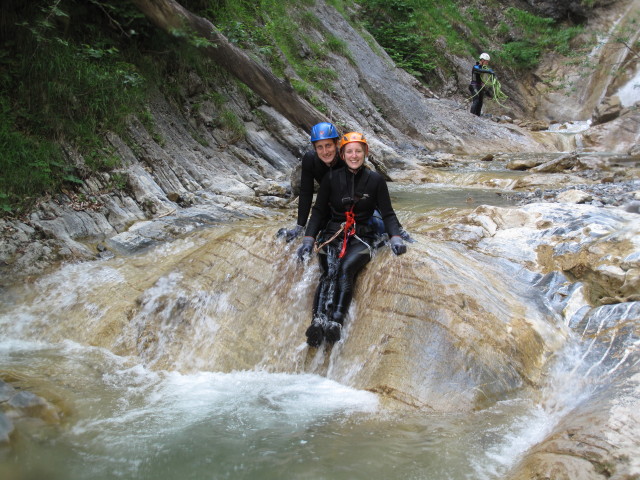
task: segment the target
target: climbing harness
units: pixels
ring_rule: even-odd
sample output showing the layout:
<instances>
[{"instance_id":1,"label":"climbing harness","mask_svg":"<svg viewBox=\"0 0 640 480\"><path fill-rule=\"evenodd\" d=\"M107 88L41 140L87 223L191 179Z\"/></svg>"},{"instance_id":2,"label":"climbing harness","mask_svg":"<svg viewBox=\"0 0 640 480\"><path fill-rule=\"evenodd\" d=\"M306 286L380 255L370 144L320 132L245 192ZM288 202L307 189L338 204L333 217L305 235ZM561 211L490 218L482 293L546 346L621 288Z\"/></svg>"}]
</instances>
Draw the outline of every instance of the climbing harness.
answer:
<instances>
[{"instance_id":1,"label":"climbing harness","mask_svg":"<svg viewBox=\"0 0 640 480\"><path fill-rule=\"evenodd\" d=\"M346 252L347 246L348 241L351 236L355 235L355 217L353 211L354 205L351 206L350 211L345 212L346 217L346 221L343 226L344 236L340 253L338 258L343 258Z\"/></svg>"},{"instance_id":2,"label":"climbing harness","mask_svg":"<svg viewBox=\"0 0 640 480\"><path fill-rule=\"evenodd\" d=\"M349 210L344 212L346 221L341 224L340 228L331 238L319 245L315 246L314 250L316 253L327 245L335 240L342 232L343 236L341 251L338 256L339 259L343 258L346 253L348 243L351 236L364 244L368 248L370 256L374 256L371 246L356 234L356 224L354 210L355 205L361 198L366 197L364 193L369 177L369 170L364 170L362 178L358 186L358 193L354 193L352 197L353 201ZM343 191L347 191L346 170L340 180L342 181Z\"/></svg>"},{"instance_id":3,"label":"climbing harness","mask_svg":"<svg viewBox=\"0 0 640 480\"><path fill-rule=\"evenodd\" d=\"M337 238L343 232L343 238L341 250L338 256L339 259L343 258L346 253L349 238L352 237L364 244L369 250L370 256L373 256L372 250L371 246L356 234L356 229L355 216L353 212L353 205L350 210L345 213L346 217L346 221L342 223L340 228L331 238L314 248L314 252L316 253Z\"/></svg>"}]
</instances>

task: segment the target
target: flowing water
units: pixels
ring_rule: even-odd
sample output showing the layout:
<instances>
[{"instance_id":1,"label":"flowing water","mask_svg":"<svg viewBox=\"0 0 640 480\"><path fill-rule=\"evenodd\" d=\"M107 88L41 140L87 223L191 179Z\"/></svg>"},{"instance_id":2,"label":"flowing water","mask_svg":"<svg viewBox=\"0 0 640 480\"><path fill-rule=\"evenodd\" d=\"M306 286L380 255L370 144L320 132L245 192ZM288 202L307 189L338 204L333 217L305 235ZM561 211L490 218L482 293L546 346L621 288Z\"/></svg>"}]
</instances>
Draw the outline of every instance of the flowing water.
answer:
<instances>
[{"instance_id":1,"label":"flowing water","mask_svg":"<svg viewBox=\"0 0 640 480\"><path fill-rule=\"evenodd\" d=\"M31 418L16 422L17 431L11 447L0 448L0 477L11 479L251 479L341 479L374 478L430 479L501 479L528 448L544 438L565 414L586 397L594 387L575 366L585 360L582 350L571 341L555 356L559 359L535 394L524 388L483 408L461 413L433 413L427 410L388 409L375 394L347 381L364 367L353 360L349 373L337 375L339 355L348 355L339 345L306 363L303 336L282 334L282 347L274 345L273 332L265 331L262 346L260 332L251 330L250 323L266 309L283 330L308 321L305 313L296 317L292 309L309 310L318 268L311 265L302 272L294 260L286 259L276 266L263 264L233 238L227 258L210 259L205 252L208 244L219 241L227 226L203 231L131 257L68 265L32 283L2 292L0 315L0 377L15 387L36 393L56 405L62 419L47 424ZM392 197L402 222L407 225L428 214L434 229L452 214L474 209L477 204L509 205L496 190L482 187L484 176L512 181L518 172L490 172L480 162L436 185L391 185ZM265 281L274 292L286 288L289 304L273 296L254 304L242 296L243 310L232 299L234 293ZM236 360L238 345L225 343L225 330L236 324L254 354L244 354L245 363ZM237 230L273 238L274 226L255 222L233 226ZM556 320L533 298L524 309L552 325ZM253 277L248 279L224 262L254 262ZM438 245L440 260L459 259L455 246ZM184 265L213 264L192 279ZM291 257L294 247L273 244ZM235 323L222 323L221 318L232 316ZM200 316L198 325L190 323L193 316ZM158 328L150 332L150 319ZM476 182L481 188L465 187ZM283 276L273 276L276 267Z\"/></svg>"}]
</instances>

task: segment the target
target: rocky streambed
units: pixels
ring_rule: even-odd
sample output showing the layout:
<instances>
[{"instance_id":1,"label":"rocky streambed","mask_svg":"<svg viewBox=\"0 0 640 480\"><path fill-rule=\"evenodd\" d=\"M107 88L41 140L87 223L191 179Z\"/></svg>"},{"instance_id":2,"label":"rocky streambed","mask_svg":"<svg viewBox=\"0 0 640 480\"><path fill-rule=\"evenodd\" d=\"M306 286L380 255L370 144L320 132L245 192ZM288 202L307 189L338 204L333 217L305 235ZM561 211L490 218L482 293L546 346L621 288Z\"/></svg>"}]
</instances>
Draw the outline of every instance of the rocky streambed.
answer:
<instances>
[{"instance_id":1,"label":"rocky streambed","mask_svg":"<svg viewBox=\"0 0 640 480\"><path fill-rule=\"evenodd\" d=\"M50 275L16 276L3 289L5 304L0 327L8 338L19 339L26 331L31 339L96 346L136 360L153 369L185 371L259 369L313 373L377 395L385 409L436 412L490 410L507 398L529 395L549 420L541 437L529 439L519 454L497 467L498 477L528 478L542 474L560 478L598 478L635 474L638 389L636 378L640 270L640 217L634 206L638 196L637 163L631 156L598 163L598 168L578 168L579 162L561 160L566 154L540 155L530 168L551 163L561 166L554 172L532 172L513 168L519 155L501 154L461 157L431 154L415 158L412 172L388 168L390 177L414 179L391 184L403 224L417 240L399 263L383 250L362 279L356 297L372 299L368 304L357 303L345 340L330 356L305 361L301 346L313 282L314 267L301 271L292 259L294 246L276 243L275 231L295 218L295 202L289 202L285 180L255 187L257 202L220 195L208 205L199 194L155 217L134 223L121 232L85 240L77 236L67 248L91 252L82 257L87 271L67 263L58 279L55 265ZM4 373L3 435L10 443L25 422L55 426L75 420L59 385L40 382L14 365ZM436 207L419 206L434 188L451 193L451 185L459 188L460 201L447 200ZM28 299L14 301L23 296L16 280L27 278ZM68 212L45 220L70 225ZM477 204L488 190L500 203ZM79 204L78 218L97 218ZM570 190L589 194L591 198L562 196ZM13 245L26 241L19 234L14 222ZM284 331L272 318L290 318ZM17 388L32 393L26 400L17 396ZM575 391L561 392L563 380ZM39 242L65 242L52 236ZM262 227L246 226L251 217ZM579 354L568 357L567 344ZM552 373L561 364L564 373ZM243 328L237 332L239 314Z\"/></svg>"}]
</instances>

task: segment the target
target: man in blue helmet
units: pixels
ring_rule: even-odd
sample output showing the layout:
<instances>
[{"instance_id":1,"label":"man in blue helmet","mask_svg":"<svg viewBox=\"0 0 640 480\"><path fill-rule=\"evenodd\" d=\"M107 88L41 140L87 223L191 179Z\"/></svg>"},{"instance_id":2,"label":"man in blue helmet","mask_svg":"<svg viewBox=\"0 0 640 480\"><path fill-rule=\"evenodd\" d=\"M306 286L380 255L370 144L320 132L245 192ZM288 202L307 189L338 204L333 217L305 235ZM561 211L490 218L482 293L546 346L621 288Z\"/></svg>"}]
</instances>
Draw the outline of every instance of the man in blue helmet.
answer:
<instances>
[{"instance_id":1,"label":"man in blue helmet","mask_svg":"<svg viewBox=\"0 0 640 480\"><path fill-rule=\"evenodd\" d=\"M296 238L303 233L313 203L314 181L320 184L325 175L345 165L338 153L337 144L340 136L335 126L327 122L321 122L312 127L310 137L314 150L305 153L301 161L301 179L298 206L297 225L291 229L281 229L277 234L285 237L288 242Z\"/></svg>"}]
</instances>

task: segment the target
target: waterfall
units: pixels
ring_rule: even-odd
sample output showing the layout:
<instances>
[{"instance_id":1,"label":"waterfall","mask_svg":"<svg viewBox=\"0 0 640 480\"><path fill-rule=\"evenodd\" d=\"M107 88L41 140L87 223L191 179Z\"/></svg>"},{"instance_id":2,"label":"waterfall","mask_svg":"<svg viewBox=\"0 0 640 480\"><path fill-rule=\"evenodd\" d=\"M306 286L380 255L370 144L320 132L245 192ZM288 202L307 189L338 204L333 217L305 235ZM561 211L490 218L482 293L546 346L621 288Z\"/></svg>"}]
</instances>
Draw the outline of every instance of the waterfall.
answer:
<instances>
[{"instance_id":1,"label":"waterfall","mask_svg":"<svg viewBox=\"0 0 640 480\"><path fill-rule=\"evenodd\" d=\"M620 88L616 94L620 99L622 106L627 107L633 106L635 103L640 102L640 70L638 70L632 78Z\"/></svg>"}]
</instances>

